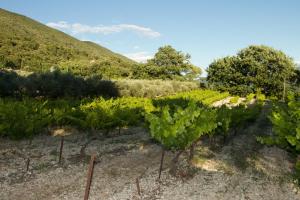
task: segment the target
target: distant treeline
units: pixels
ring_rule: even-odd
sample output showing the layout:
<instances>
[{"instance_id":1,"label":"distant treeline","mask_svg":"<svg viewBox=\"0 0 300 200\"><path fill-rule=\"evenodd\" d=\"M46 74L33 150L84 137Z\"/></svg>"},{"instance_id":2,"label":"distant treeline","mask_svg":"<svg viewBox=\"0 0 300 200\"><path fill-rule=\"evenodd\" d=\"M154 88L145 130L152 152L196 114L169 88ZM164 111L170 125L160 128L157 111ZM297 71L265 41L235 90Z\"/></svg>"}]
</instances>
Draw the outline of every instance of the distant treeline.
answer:
<instances>
[{"instance_id":1,"label":"distant treeline","mask_svg":"<svg viewBox=\"0 0 300 200\"><path fill-rule=\"evenodd\" d=\"M101 76L106 79L147 79L153 80L155 79L170 80L189 81L199 79L202 72L201 69L191 64L190 60L191 58L189 54L185 54L180 51L178 51L171 46L167 45L167 46L160 47L154 57L143 64L142 63L126 62L122 61L122 59L114 57L103 61L95 58L94 57L89 60L70 60L61 55L64 61L57 64L49 65L51 64L42 62L36 63L35 53L30 57L19 55L17 51L14 55L6 55L6 53L2 53L0 49L0 60L0 69L22 70L23 71L39 73L44 73L54 68L64 72L70 72L77 76L88 77L92 75L96 75ZM45 57L40 55L37 57ZM54 56L47 55L52 58Z\"/></svg>"},{"instance_id":2,"label":"distant treeline","mask_svg":"<svg viewBox=\"0 0 300 200\"><path fill-rule=\"evenodd\" d=\"M107 98L124 96L149 97L163 96L179 92L193 90L199 88L199 83L197 82L170 81L154 80L123 80L117 81L107 80L103 80L101 76L95 76L87 77L77 76L68 72L62 72L57 70L52 72L49 71L44 73L35 73L25 76L20 75L13 71L0 70L0 97L11 97L20 98L26 96L26 97L55 98L63 98L68 97L75 98L92 97L90 98L102 96Z\"/></svg>"}]
</instances>

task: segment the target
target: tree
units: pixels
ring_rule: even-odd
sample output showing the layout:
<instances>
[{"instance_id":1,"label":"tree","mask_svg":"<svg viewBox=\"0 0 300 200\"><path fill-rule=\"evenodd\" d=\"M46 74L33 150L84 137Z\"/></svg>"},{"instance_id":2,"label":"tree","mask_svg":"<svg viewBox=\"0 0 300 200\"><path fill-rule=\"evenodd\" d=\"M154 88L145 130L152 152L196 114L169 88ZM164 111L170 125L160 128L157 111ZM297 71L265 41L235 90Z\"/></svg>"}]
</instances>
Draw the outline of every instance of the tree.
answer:
<instances>
[{"instance_id":1,"label":"tree","mask_svg":"<svg viewBox=\"0 0 300 200\"><path fill-rule=\"evenodd\" d=\"M192 80L200 77L201 69L191 64L190 61L191 56L189 54L185 54L181 52L176 50L172 46L168 45L159 48L153 59L148 60L144 68L143 73L138 73L144 76L148 76L156 78L167 79L175 79Z\"/></svg>"},{"instance_id":2,"label":"tree","mask_svg":"<svg viewBox=\"0 0 300 200\"><path fill-rule=\"evenodd\" d=\"M0 97L13 96L18 96L20 95L20 91L23 85L21 84L25 81L24 80L22 77L18 76L18 74L12 71L11 72L9 71L1 70L0 68Z\"/></svg>"},{"instance_id":3,"label":"tree","mask_svg":"<svg viewBox=\"0 0 300 200\"><path fill-rule=\"evenodd\" d=\"M295 67L293 60L281 51L272 48L267 46L259 45L261 46L250 46L238 52L237 56L230 56L216 60L209 66L207 79L209 84L216 89L224 91L228 91L234 94L245 95L252 92L254 93L258 90L262 90L263 93L267 95L282 96L283 92L284 83L290 80L294 73Z\"/></svg>"},{"instance_id":4,"label":"tree","mask_svg":"<svg viewBox=\"0 0 300 200\"><path fill-rule=\"evenodd\" d=\"M295 73L293 79L293 84L299 87L300 87L300 66L299 64L296 68Z\"/></svg>"},{"instance_id":5,"label":"tree","mask_svg":"<svg viewBox=\"0 0 300 200\"><path fill-rule=\"evenodd\" d=\"M189 59L192 57L188 54L185 54L179 51L176 51L172 46L168 45L159 48L157 53L155 54L154 58L149 60L148 63L152 63L157 66L181 66L189 63Z\"/></svg>"}]
</instances>

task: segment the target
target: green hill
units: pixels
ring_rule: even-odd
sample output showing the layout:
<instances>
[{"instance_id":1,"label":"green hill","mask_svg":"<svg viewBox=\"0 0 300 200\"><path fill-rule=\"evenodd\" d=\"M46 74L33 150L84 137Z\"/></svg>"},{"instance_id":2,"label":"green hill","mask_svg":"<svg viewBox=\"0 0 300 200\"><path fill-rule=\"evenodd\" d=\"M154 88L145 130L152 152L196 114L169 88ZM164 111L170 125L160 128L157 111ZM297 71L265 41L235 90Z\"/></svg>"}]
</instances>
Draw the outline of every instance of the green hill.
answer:
<instances>
[{"instance_id":1,"label":"green hill","mask_svg":"<svg viewBox=\"0 0 300 200\"><path fill-rule=\"evenodd\" d=\"M106 76L119 76L113 73L123 74L125 77L130 68L135 62L119 54L113 52L97 44L90 42L78 40L62 32L47 26L29 18L24 16L1 9L0 10L0 67L24 70L27 71L42 71L49 70L52 66L56 66L64 70L68 70L83 75L87 75L98 72L104 74L110 71L110 74Z\"/></svg>"}]
</instances>

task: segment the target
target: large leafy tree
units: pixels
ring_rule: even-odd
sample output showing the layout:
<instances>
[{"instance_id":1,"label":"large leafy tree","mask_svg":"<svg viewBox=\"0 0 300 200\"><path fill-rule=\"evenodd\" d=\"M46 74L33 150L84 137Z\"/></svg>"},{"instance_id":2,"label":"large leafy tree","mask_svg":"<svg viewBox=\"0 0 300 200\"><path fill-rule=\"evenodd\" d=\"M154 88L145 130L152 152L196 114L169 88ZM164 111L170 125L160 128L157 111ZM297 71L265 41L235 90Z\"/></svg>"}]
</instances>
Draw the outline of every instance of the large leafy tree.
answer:
<instances>
[{"instance_id":1,"label":"large leafy tree","mask_svg":"<svg viewBox=\"0 0 300 200\"><path fill-rule=\"evenodd\" d=\"M234 94L238 94L242 95L259 90L268 95L282 96L284 84L290 80L295 71L295 65L292 59L285 54L283 52L270 47L261 45L262 46L250 46L238 52L237 56L230 56L216 60L212 63L210 65L208 69L208 75L207 79L209 84L213 87L220 90L229 91Z\"/></svg>"},{"instance_id":2,"label":"large leafy tree","mask_svg":"<svg viewBox=\"0 0 300 200\"><path fill-rule=\"evenodd\" d=\"M189 80L198 79L201 74L201 69L191 64L190 60L191 56L189 54L185 54L175 49L172 46L168 45L159 48L157 53L155 54L153 59L148 60L146 64L142 66L136 67L139 68L135 70L134 75L137 78L146 78L146 79L150 78L169 79Z\"/></svg>"},{"instance_id":3,"label":"large leafy tree","mask_svg":"<svg viewBox=\"0 0 300 200\"><path fill-rule=\"evenodd\" d=\"M300 66L299 64L296 68L295 74L293 78L294 84L299 87L300 87Z\"/></svg>"}]
</instances>

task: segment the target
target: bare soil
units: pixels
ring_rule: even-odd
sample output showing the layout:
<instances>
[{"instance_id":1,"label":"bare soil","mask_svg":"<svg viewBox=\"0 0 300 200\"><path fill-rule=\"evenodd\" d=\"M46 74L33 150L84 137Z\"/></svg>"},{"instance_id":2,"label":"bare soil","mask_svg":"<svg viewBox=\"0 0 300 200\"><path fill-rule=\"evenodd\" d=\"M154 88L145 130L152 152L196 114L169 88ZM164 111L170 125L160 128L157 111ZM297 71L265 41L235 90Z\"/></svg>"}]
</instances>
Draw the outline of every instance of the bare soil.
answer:
<instances>
[{"instance_id":1,"label":"bare soil","mask_svg":"<svg viewBox=\"0 0 300 200\"><path fill-rule=\"evenodd\" d=\"M89 159L92 152L97 154L89 200L97 199L120 200L133 199L202 200L300 200L299 188L294 183L292 177L294 158L286 152L275 147L266 147L256 143L255 134L271 134L271 128L266 118L267 113L263 112L256 122L250 125L231 138L224 144L218 141L212 145L204 139L197 147L195 155L192 161L192 165L188 165L186 152L181 156L176 170L170 173L171 161L176 154L170 152L166 152L161 181L158 180L158 171L161 155L161 147L150 139L146 130L139 127L123 129L120 136L109 138L98 137L91 141L86 148L85 155L80 155L80 149L92 137L85 133L77 133L65 137L65 143L63 151L63 162L58 165L60 138L46 135L41 135L34 138L31 143L27 141L0 140L0 199L7 200L38 200L83 199L85 189ZM136 181L139 177L141 196L137 192ZM30 161L29 170L26 172L26 164L28 157Z\"/></svg>"}]
</instances>

